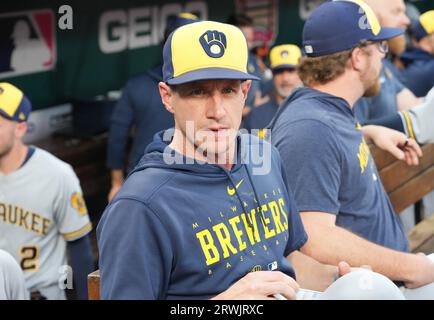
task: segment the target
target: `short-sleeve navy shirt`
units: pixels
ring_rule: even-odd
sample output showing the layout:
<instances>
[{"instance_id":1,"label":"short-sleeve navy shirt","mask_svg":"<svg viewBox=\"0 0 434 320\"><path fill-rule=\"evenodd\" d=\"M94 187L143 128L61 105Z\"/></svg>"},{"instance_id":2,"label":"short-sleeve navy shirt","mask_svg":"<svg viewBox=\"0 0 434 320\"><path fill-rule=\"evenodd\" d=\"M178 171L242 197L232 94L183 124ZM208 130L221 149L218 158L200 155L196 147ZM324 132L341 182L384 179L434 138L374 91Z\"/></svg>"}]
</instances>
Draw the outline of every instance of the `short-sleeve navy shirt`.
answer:
<instances>
[{"instance_id":1,"label":"short-sleeve navy shirt","mask_svg":"<svg viewBox=\"0 0 434 320\"><path fill-rule=\"evenodd\" d=\"M382 184L374 162L356 119L348 103L343 99L308 88L303 88L295 91L284 103L270 126L272 142L280 151L290 189L294 192L295 200L300 211L319 211L336 215L336 224L372 242L400 251L408 251L408 243L401 224L394 211Z\"/></svg>"}]
</instances>

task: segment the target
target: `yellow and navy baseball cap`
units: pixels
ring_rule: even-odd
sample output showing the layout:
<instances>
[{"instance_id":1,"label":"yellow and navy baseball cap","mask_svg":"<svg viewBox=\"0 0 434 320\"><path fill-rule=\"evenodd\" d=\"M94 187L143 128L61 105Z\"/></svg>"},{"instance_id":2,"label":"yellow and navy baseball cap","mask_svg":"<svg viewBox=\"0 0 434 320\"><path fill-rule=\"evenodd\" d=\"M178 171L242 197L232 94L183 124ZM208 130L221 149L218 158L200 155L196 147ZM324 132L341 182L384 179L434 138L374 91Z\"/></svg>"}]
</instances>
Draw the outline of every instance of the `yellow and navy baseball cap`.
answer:
<instances>
[{"instance_id":1,"label":"yellow and navy baseball cap","mask_svg":"<svg viewBox=\"0 0 434 320\"><path fill-rule=\"evenodd\" d=\"M20 122L26 122L31 111L31 104L29 100L23 93L21 90L9 83L3 82L0 85L0 115L9 120Z\"/></svg>"},{"instance_id":2,"label":"yellow and navy baseball cap","mask_svg":"<svg viewBox=\"0 0 434 320\"><path fill-rule=\"evenodd\" d=\"M300 49L297 45L289 44L282 44L284 45L279 45L272 48L270 52L270 66L272 71L276 71L284 69L295 69L299 63L302 54Z\"/></svg>"},{"instance_id":3,"label":"yellow and navy baseball cap","mask_svg":"<svg viewBox=\"0 0 434 320\"><path fill-rule=\"evenodd\" d=\"M316 57L328 55L347 50L355 47L364 41L378 41L387 40L398 36L404 33L405 29L381 27L378 19L372 9L366 3L361 0L335 0L323 4L316 8L307 20L304 26L303 33L303 49L308 57Z\"/></svg>"},{"instance_id":4,"label":"yellow and navy baseball cap","mask_svg":"<svg viewBox=\"0 0 434 320\"><path fill-rule=\"evenodd\" d=\"M419 19L411 26L412 36L418 41L424 37L433 33L434 33L434 10L430 10L420 15Z\"/></svg>"},{"instance_id":5,"label":"yellow and navy baseball cap","mask_svg":"<svg viewBox=\"0 0 434 320\"><path fill-rule=\"evenodd\" d=\"M200 80L221 79L260 80L247 72L248 54L248 49L246 40L241 30L234 26L222 23L210 21L201 21L182 26L177 29L170 35L165 44L163 50L163 81L171 85L175 85Z\"/></svg>"}]
</instances>

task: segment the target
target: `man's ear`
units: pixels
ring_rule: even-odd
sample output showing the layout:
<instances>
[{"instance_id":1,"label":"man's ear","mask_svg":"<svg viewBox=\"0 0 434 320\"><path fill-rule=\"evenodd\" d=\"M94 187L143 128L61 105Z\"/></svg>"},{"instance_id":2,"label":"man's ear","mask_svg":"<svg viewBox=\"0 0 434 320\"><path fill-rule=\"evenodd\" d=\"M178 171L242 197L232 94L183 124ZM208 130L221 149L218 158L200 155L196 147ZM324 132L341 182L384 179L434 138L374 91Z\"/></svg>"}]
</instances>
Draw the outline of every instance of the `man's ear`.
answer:
<instances>
[{"instance_id":1,"label":"man's ear","mask_svg":"<svg viewBox=\"0 0 434 320\"><path fill-rule=\"evenodd\" d=\"M173 114L174 114L174 110L172 104L172 99L173 93L171 89L167 84L163 82L159 82L158 87L159 85L159 90L162 101L167 111L168 111Z\"/></svg>"},{"instance_id":2,"label":"man's ear","mask_svg":"<svg viewBox=\"0 0 434 320\"><path fill-rule=\"evenodd\" d=\"M16 135L19 139L23 138L25 134L26 134L28 129L28 125L27 122L21 122L19 123L18 123L15 129Z\"/></svg>"},{"instance_id":3,"label":"man's ear","mask_svg":"<svg viewBox=\"0 0 434 320\"><path fill-rule=\"evenodd\" d=\"M247 98L248 92L251 86L252 82L252 80L246 80L241 83L241 88L243 95L245 101Z\"/></svg>"},{"instance_id":4,"label":"man's ear","mask_svg":"<svg viewBox=\"0 0 434 320\"><path fill-rule=\"evenodd\" d=\"M350 59L351 67L356 71L360 71L364 69L366 61L365 62L364 55L365 55L361 48L356 48L352 51Z\"/></svg>"}]
</instances>

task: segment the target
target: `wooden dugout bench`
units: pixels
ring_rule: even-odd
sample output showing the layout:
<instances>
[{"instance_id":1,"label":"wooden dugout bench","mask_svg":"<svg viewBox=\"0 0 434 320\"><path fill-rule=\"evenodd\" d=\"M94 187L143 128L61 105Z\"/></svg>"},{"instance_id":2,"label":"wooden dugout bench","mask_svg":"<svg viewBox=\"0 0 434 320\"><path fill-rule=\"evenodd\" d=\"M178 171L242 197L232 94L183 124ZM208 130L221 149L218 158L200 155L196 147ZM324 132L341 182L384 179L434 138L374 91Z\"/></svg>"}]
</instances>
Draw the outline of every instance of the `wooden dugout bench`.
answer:
<instances>
[{"instance_id":1,"label":"wooden dugout bench","mask_svg":"<svg viewBox=\"0 0 434 320\"><path fill-rule=\"evenodd\" d=\"M418 166L414 167L409 167L403 162L396 159L390 154L379 149L374 146L370 146L371 152L376 163L382 182L396 212L398 214L411 205L416 204L416 220L417 225L408 233L408 237L410 244L410 248L412 252L423 252L427 254L434 252L434 215L422 220L418 208L423 197L434 190L434 144L422 145L423 155Z\"/></svg>"},{"instance_id":2,"label":"wooden dugout bench","mask_svg":"<svg viewBox=\"0 0 434 320\"><path fill-rule=\"evenodd\" d=\"M398 160L388 153L372 145L370 147L371 152L376 164L385 189L389 196L393 206L397 214L401 213L406 208L417 203L426 195L434 189L434 144L422 146L424 155L420 160L420 164L415 167L409 167L403 162ZM418 223L409 233L408 237L410 241L411 251L418 252L432 253L434 246L434 215ZM100 296L100 282L99 269L88 276L88 291L90 300L99 300Z\"/></svg>"}]
</instances>

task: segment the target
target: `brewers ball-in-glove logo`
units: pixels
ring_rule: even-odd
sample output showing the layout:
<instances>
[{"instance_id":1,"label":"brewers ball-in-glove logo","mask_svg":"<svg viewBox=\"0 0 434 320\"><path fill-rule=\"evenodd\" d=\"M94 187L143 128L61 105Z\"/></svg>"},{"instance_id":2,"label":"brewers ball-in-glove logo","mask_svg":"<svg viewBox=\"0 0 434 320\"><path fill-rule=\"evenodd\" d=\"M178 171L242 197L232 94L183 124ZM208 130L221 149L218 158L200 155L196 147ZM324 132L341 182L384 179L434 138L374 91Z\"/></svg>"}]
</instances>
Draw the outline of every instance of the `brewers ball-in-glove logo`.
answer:
<instances>
[{"instance_id":1,"label":"brewers ball-in-glove logo","mask_svg":"<svg viewBox=\"0 0 434 320\"><path fill-rule=\"evenodd\" d=\"M201 36L199 40L203 48L207 55L213 58L219 58L223 56L227 46L226 37L224 33L214 30L208 30Z\"/></svg>"},{"instance_id":2,"label":"brewers ball-in-glove logo","mask_svg":"<svg viewBox=\"0 0 434 320\"><path fill-rule=\"evenodd\" d=\"M281 53L281 57L284 59L287 59L289 55L289 52L287 50L283 50Z\"/></svg>"},{"instance_id":3,"label":"brewers ball-in-glove logo","mask_svg":"<svg viewBox=\"0 0 434 320\"><path fill-rule=\"evenodd\" d=\"M79 193L74 193L71 197L71 204L73 208L77 210L80 215L84 215L87 214L87 210L84 199L83 198Z\"/></svg>"},{"instance_id":4,"label":"brewers ball-in-glove logo","mask_svg":"<svg viewBox=\"0 0 434 320\"><path fill-rule=\"evenodd\" d=\"M252 268L251 272L257 272L262 271L262 266L260 265L256 265Z\"/></svg>"}]
</instances>

